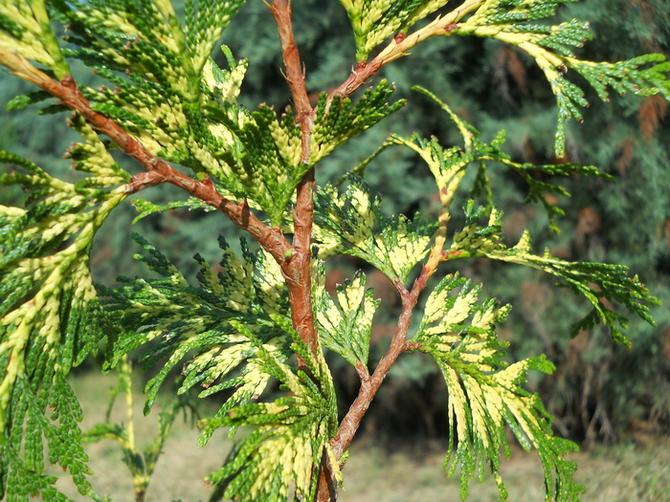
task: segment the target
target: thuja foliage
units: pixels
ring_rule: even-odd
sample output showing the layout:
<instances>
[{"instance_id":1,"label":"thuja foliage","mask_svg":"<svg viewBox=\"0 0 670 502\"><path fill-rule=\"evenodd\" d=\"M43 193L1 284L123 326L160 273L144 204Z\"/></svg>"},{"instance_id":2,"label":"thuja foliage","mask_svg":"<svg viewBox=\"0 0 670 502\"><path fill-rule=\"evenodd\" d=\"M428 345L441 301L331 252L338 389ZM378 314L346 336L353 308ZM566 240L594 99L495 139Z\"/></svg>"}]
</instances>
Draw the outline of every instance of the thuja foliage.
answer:
<instances>
[{"instance_id":1,"label":"thuja foliage","mask_svg":"<svg viewBox=\"0 0 670 502\"><path fill-rule=\"evenodd\" d=\"M136 493L143 493L175 411L167 412L157 443L141 454L131 442L131 418L121 428L103 424L85 436L77 426L82 414L66 377L95 351L105 353L109 368L118 368L128 392L128 355L150 346L148 358L160 367L145 388L147 414L166 380L175 381L179 396L200 388L199 397L219 396L219 411L201 421L203 445L218 429L227 429L237 440L223 466L209 476L215 498L242 500L331 500L344 480L340 471L361 420L393 364L406 352L425 352L445 377L450 431L447 473L460 475L463 499L470 481L489 469L506 499L500 456L509 453L508 428L522 447L536 450L544 466L548 500L577 500L581 488L571 479L576 466L566 457L576 446L553 434L551 418L536 395L523 388L528 370L551 373L553 365L544 355L510 363L507 344L496 333L510 309L482 296L479 288L455 273L437 280L443 263L480 258L526 266L547 273L582 297L592 310L574 328L606 325L616 342L626 343L627 318L632 314L652 323L653 295L623 266L590 262L571 262L534 249L528 232L515 245L505 242L493 196L492 169L510 169L528 185L529 201L544 205L552 223L563 214L549 195L568 193L554 178L577 174L601 176L597 168L567 163L536 165L516 161L505 149L504 132L489 141L430 91L418 87L461 135L459 144L449 145L434 137L392 135L361 165L341 165L340 182L315 187L314 173L323 159L408 103L395 98L393 85L373 75L432 37L478 36L520 48L538 64L556 97L558 116L555 149L558 158L564 153L566 120L582 118L588 84L602 100L612 91L670 98L670 64L658 53L612 63L582 60L576 52L592 36L586 21L552 22L558 8L570 2L557 0L467 0L455 7L446 0L340 1L352 25L357 54L351 75L339 86L313 99L307 91L288 0L276 0L267 5L275 20L292 108L278 111L264 103L254 108L240 104L239 95L248 65L217 42L244 1L188 1L181 16L168 0L0 1L0 64L37 89L12 101L11 108L36 107L43 113L70 111L70 125L82 138L66 152L78 172L69 182L10 152L0 152L3 185L19 185L26 194L22 207L0 206L0 414L1 440L0 489L8 500L63 499L46 467L54 462L70 473L80 494L95 498L83 442L99 435L119 441L136 480ZM197 281L191 280L140 235L138 258L154 271L153 279L123 278L114 289L93 286L89 256L94 236L111 212L133 194L160 184L173 184L184 191L184 198L163 206L135 201L140 217L180 207L216 210L209 218L227 217L248 233L260 250L243 241L240 254L220 238L223 258L216 269L199 256ZM440 209L437 220L386 214L381 207L383 194L370 193L364 175L378 153L389 147L409 149L420 157L434 178ZM387 352L373 369L369 357L370 335L379 303L367 289L363 271L331 292L325 287L324 272L334 256L349 255L389 277L402 301L402 312ZM332 351L356 368L362 384L350 410L339 410L325 351ZM106 81L102 86L77 83L70 68L78 60ZM464 208L453 207L463 191L468 201ZM225 64L220 67L213 57L220 48ZM467 184L469 171L475 171L475 185ZM452 219L466 222L454 230Z\"/></svg>"}]
</instances>

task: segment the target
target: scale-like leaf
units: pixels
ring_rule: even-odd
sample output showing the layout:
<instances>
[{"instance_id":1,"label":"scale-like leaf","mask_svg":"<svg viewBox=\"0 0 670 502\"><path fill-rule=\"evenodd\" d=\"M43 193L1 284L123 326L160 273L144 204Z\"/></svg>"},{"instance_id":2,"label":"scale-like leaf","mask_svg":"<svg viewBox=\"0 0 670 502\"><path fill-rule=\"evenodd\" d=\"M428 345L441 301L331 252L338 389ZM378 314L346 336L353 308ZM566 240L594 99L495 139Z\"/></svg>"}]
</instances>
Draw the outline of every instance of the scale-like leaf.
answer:
<instances>
[{"instance_id":1,"label":"scale-like leaf","mask_svg":"<svg viewBox=\"0 0 670 502\"><path fill-rule=\"evenodd\" d=\"M338 286L335 298L331 297L324 287L318 289L319 296L315 300L316 319L319 329L319 338L325 347L336 352L354 366L361 364L367 367L373 316L379 305L379 301L375 299L372 290L366 290L366 281L363 273L358 273L352 280Z\"/></svg>"},{"instance_id":2,"label":"scale-like leaf","mask_svg":"<svg viewBox=\"0 0 670 502\"><path fill-rule=\"evenodd\" d=\"M28 194L25 208L0 206L0 338L0 420L2 459L0 466L0 479L5 480L0 488L12 493L17 489L12 483L23 483L24 469L31 469L35 493L42 489L43 437L48 445L50 460L69 470L82 495L92 491L85 477L86 463L77 426L79 404L64 380L70 369L79 364L106 339L105 316L98 302L89 269L89 253L94 236L109 214L127 195L123 186L113 189L104 187L104 181L119 183L128 178L109 158L97 135L86 129L85 142L75 146L75 166L91 175L74 185L53 177L33 163L0 150L0 163L13 165L17 170L0 175L0 185L14 184L22 186ZM55 411L50 415L46 414L47 405Z\"/></svg>"},{"instance_id":3,"label":"scale-like leaf","mask_svg":"<svg viewBox=\"0 0 670 502\"><path fill-rule=\"evenodd\" d=\"M533 369L548 373L553 372L553 365L542 356L524 360L511 364L505 361L506 344L497 338L494 327L508 315L509 307L498 308L493 301L479 302L479 288L472 288L468 280L455 275L449 275L443 279L428 298L423 318L416 339L420 350L432 356L442 372L449 396L448 413L450 430L449 449L445 464L451 476L460 468L461 496L465 500L469 482L486 467L492 472L498 485L501 499L507 500L507 493L500 472L500 453L510 454L505 428L509 427L525 450L536 449L544 467L547 501L576 501L581 489L572 479L576 465L565 458L566 454L576 451L576 445L553 435L550 419L538 396L530 393L521 387L528 370Z\"/></svg>"},{"instance_id":4,"label":"scale-like leaf","mask_svg":"<svg viewBox=\"0 0 670 502\"><path fill-rule=\"evenodd\" d=\"M328 155L336 148L352 138L362 133L401 108L406 104L405 100L391 101L391 97L396 88L383 78L377 85L368 88L357 101L353 102L350 98L334 98L332 102L328 102L327 94L322 94L316 107L315 112L316 118L312 135L311 155L310 162L315 163Z\"/></svg>"},{"instance_id":5,"label":"scale-like leaf","mask_svg":"<svg viewBox=\"0 0 670 502\"><path fill-rule=\"evenodd\" d=\"M215 208L207 204L201 200L194 197L191 197L185 200L173 201L163 205L160 205L147 200L139 199L132 200L132 204L139 214L133 219L133 223L136 223L141 220L150 216L176 209L184 209L191 211L201 210L205 212L210 212L215 211Z\"/></svg>"},{"instance_id":6,"label":"scale-like leaf","mask_svg":"<svg viewBox=\"0 0 670 502\"><path fill-rule=\"evenodd\" d=\"M0 3L0 64L6 64L11 67L13 71L21 73L21 64L17 64L16 58L21 58L44 66L52 70L61 78L69 74L67 63L63 58L54 34L50 25L45 0L19 0L11 1L5 0ZM14 60L12 64L8 64L10 60Z\"/></svg>"},{"instance_id":7,"label":"scale-like leaf","mask_svg":"<svg viewBox=\"0 0 670 502\"><path fill-rule=\"evenodd\" d=\"M372 50L397 33L402 32L448 3L448 0L340 0L349 17L355 36L357 61L365 61Z\"/></svg>"},{"instance_id":8,"label":"scale-like leaf","mask_svg":"<svg viewBox=\"0 0 670 502\"><path fill-rule=\"evenodd\" d=\"M555 148L557 156L561 157L565 154L566 122L571 119L582 120L581 109L589 105L584 93L580 87L566 78L565 73L570 69L583 76L603 100L607 100L609 88L620 94L632 93L644 96L662 94L666 99L670 99L670 64L662 54L650 54L615 63L586 61L575 57L575 51L593 37L588 23L575 19L555 25L540 22L552 17L560 6L573 0L486 0L472 16L458 26L454 33L492 38L517 47L533 58L545 75L556 97L558 108L558 123Z\"/></svg>"},{"instance_id":9,"label":"scale-like leaf","mask_svg":"<svg viewBox=\"0 0 670 502\"><path fill-rule=\"evenodd\" d=\"M589 328L600 322L609 328L614 339L625 344L630 344L624 333L627 326L627 317L613 308L618 304L650 323L654 323L650 308L659 302L636 276L631 276L628 267L622 265L592 262L570 262L554 257L547 251L542 255L533 254L530 234L526 231L515 246L509 248L503 241L501 227L501 213L494 209L488 213L488 224L479 224L480 219L487 214L487 210L476 210L471 201L466 208L466 226L454 236L451 250L459 252L462 257L468 256L483 257L533 268L557 277L560 282L586 298L593 307L593 311L577 324L576 329Z\"/></svg>"},{"instance_id":10,"label":"scale-like leaf","mask_svg":"<svg viewBox=\"0 0 670 502\"><path fill-rule=\"evenodd\" d=\"M113 86L83 87L82 91L91 103L92 108L113 119L136 136L148 151L168 160L184 164L197 172L215 177L225 190L235 192L239 185L226 163L217 159L216 152L234 147L232 133L222 123L211 123L204 109L211 106L234 106L247 65L245 61L235 61L227 47L222 48L230 67L226 70L219 68L210 56L220 33L243 3L239 0L215 2L207 1L189 2L185 27L177 16L170 1L161 0L142 2L134 0L56 2L75 47L67 50L67 54L83 60ZM236 121L244 119L235 109L230 112Z\"/></svg>"},{"instance_id":11,"label":"scale-like leaf","mask_svg":"<svg viewBox=\"0 0 670 502\"><path fill-rule=\"evenodd\" d=\"M335 100L328 105L326 94L322 94L316 108L313 130L310 139L310 162L302 162L301 134L291 110L279 115L271 107L264 105L253 111L231 106L207 110L211 117L213 133L229 132L230 146L213 152L214 157L226 166L226 176L233 176L238 182L237 186L228 186L235 197L248 199L258 205L277 226L283 221L286 208L291 204L296 188L308 170L338 147L353 137L359 135L403 106L404 101L390 101L394 88L385 80L370 88L355 102L348 98Z\"/></svg>"},{"instance_id":12,"label":"scale-like leaf","mask_svg":"<svg viewBox=\"0 0 670 502\"><path fill-rule=\"evenodd\" d=\"M423 87L415 86L413 89L427 96L441 107L456 126L463 139L464 146L444 147L436 137L426 138L416 134L406 138L395 134L391 135L378 151L356 169L361 170L386 148L395 145L406 147L418 154L429 168L437 184L442 204L447 208L459 188L469 166L479 169L474 191L485 193L488 205L493 205L491 188L487 172L489 164L500 165L510 169L524 180L528 186L527 201L543 204L549 216L550 228L557 233L559 229L554 221L565 213L548 195L553 194L570 197L570 193L561 185L545 178L550 177L566 177L574 175L592 176L604 178L609 177L594 166L571 163L539 164L516 162L504 148L506 137L505 131L501 130L490 142L484 141L479 131L472 125L460 117L443 101Z\"/></svg>"},{"instance_id":13,"label":"scale-like leaf","mask_svg":"<svg viewBox=\"0 0 670 502\"><path fill-rule=\"evenodd\" d=\"M214 44L218 41L222 33L237 12L245 2L245 0L186 0L186 38L192 59L192 63L196 70L204 65L210 57ZM169 3L169 0L163 0L162 3Z\"/></svg>"},{"instance_id":14,"label":"scale-like leaf","mask_svg":"<svg viewBox=\"0 0 670 502\"><path fill-rule=\"evenodd\" d=\"M315 221L317 225L315 232L315 241L319 245L322 256L341 253L357 257L373 265L393 280L406 281L411 271L428 253L432 235L435 225L424 222L418 214L411 221L403 215L387 217L381 212L379 199L371 197L367 189L360 180L354 179L343 194L334 187L329 186L317 192Z\"/></svg>"},{"instance_id":15,"label":"scale-like leaf","mask_svg":"<svg viewBox=\"0 0 670 502\"><path fill-rule=\"evenodd\" d=\"M273 353L260 347L255 356L260 367L278 381L287 393L270 401L243 404L232 409L225 415L207 422L207 428L229 427L247 429L247 434L234 446L223 467L210 475L209 480L218 485L216 500L220 497L242 501L259 502L270 500L310 500L314 498L319 474L324 457L328 459L335 473L340 472L329 442L337 431L337 416L336 397L330 373L321 352L314 356L294 332L292 350L300 356L308 371L296 370Z\"/></svg>"},{"instance_id":16,"label":"scale-like leaf","mask_svg":"<svg viewBox=\"0 0 670 502\"><path fill-rule=\"evenodd\" d=\"M183 379L179 391L181 395L197 385L202 386L201 397L228 390L233 390L219 411L222 415L231 407L261 394L269 382L269 376L263 373L253 360L259 344L268 352L277 353L277 357L285 358L287 343L283 330L277 324L288 311L286 288L279 267L265 252L254 255L243 246L243 259L239 258L221 238L223 257L220 264L221 271L217 273L199 256L195 255L200 267L197 286L191 285L165 256L139 236L134 236L144 249L136 258L146 263L159 277L154 279L122 279L122 286L109 291L108 310L116 313L124 331L115 345L112 364L118 364L126 354L155 340L160 340L159 349L148 356L152 361L163 356L169 357L158 373L150 379L145 388L147 396L146 411L151 407L161 386L172 370L183 362ZM239 331L239 322L252 330L255 337L251 339Z\"/></svg>"}]
</instances>

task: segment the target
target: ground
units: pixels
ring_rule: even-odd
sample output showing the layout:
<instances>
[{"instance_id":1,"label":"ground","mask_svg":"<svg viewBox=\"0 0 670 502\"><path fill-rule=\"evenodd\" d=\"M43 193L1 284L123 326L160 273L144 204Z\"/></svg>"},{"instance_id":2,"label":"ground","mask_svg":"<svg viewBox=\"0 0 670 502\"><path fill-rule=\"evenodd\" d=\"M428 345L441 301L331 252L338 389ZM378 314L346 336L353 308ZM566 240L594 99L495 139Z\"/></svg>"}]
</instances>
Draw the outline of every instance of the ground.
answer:
<instances>
[{"instance_id":1,"label":"ground","mask_svg":"<svg viewBox=\"0 0 670 502\"><path fill-rule=\"evenodd\" d=\"M364 438L352 447L350 460L344 471L345 482L339 500L343 502L458 502L458 482L447 478L441 468L445 445L438 442L396 445L392 449L388 444L380 445L370 438ZM632 443L598 448L574 456L579 465L578 478L587 488L582 500L592 502L670 502L670 437L661 438L643 447ZM197 446L198 433L179 420L165 446L165 452L158 462L154 478L147 494L147 502L206 501L211 488L202 480L206 474L219 466L231 444L224 433L218 433L204 449ZM131 478L121 460L121 455L115 443L106 441L89 446L93 470L92 481L97 493L111 497L112 502L132 502ZM520 451L514 451L511 459L503 462L503 476L508 487L510 501L541 502L545 499L541 466L535 457ZM114 381L111 377L91 374L74 378L73 384L86 413L84 428L104 419L108 392ZM497 490L493 482L489 479L472 485L469 500L475 502L498 501ZM155 416L143 417L141 411L142 403L139 395L137 401L137 439L140 444L150 441L153 436ZM76 500L84 500L63 480L59 486ZM113 415L117 421L123 419L120 401Z\"/></svg>"}]
</instances>

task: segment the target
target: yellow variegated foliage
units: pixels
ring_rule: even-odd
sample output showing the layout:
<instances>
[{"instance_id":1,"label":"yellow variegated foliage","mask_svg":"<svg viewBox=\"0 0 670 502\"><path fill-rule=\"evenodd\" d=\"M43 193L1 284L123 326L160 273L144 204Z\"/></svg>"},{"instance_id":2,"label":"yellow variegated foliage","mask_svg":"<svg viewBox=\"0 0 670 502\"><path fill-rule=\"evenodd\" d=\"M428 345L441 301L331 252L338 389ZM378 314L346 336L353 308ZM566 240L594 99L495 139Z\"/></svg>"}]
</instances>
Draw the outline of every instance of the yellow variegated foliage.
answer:
<instances>
[{"instance_id":1,"label":"yellow variegated foliage","mask_svg":"<svg viewBox=\"0 0 670 502\"><path fill-rule=\"evenodd\" d=\"M465 498L469 481L486 465L491 470L498 485L501 499L507 499L507 494L500 473L500 453L509 451L504 429L509 426L523 447L536 449L544 466L548 500L573 501L580 489L570 481L576 465L564 458L566 454L576 449L576 445L554 436L546 413L537 395L529 393L520 386L530 368L545 372L553 372L553 365L543 357L528 359L511 364L505 362L505 344L498 340L495 331L496 324L504 320L510 311L508 307L498 308L493 301L478 303L479 288L470 288L470 282L454 274L442 280L427 300L424 315L416 339L420 350L430 355L441 369L448 391L448 413L450 429L450 445L447 461L448 471L452 476L459 468L461 479L461 496Z\"/></svg>"},{"instance_id":2,"label":"yellow variegated foliage","mask_svg":"<svg viewBox=\"0 0 670 502\"><path fill-rule=\"evenodd\" d=\"M235 428L246 426L249 430L231 452L224 466L209 477L210 481L219 485L221 495L227 498L247 502L259 502L269 500L312 500L315 496L318 477L323 457L334 459L330 440L337 430L337 416L336 399L330 372L320 351L315 355L293 334L294 341L293 348L307 365L309 375L304 371L297 372L282 359L261 348L256 355L259 365L281 383L288 393L270 402L254 402L234 408L225 415L208 421L207 426L211 428L226 426ZM335 461L331 467L335 477L339 477L339 466Z\"/></svg>"},{"instance_id":3,"label":"yellow variegated foliage","mask_svg":"<svg viewBox=\"0 0 670 502\"><path fill-rule=\"evenodd\" d=\"M365 186L357 181L353 181L344 193L339 193L334 187L330 186L317 193L317 207L315 237L321 256L325 257L337 253L349 254L361 258L375 266L393 280L405 281L414 267L428 254L432 237L432 225L423 223L418 215L412 220L407 219L403 214L389 219L381 212L379 200L371 198Z\"/></svg>"},{"instance_id":4,"label":"yellow variegated foliage","mask_svg":"<svg viewBox=\"0 0 670 502\"><path fill-rule=\"evenodd\" d=\"M16 1L2 0L0 4L0 55L12 54L45 66L52 69L62 76L67 75L67 67L62 58L58 45L52 32L46 10L45 0L20 0Z\"/></svg>"},{"instance_id":5,"label":"yellow variegated foliage","mask_svg":"<svg viewBox=\"0 0 670 502\"><path fill-rule=\"evenodd\" d=\"M65 380L71 369L100 347L108 335L105 329L105 320L89 270L89 253L96 233L114 208L128 196L125 186L116 186L129 178L113 161L94 132L75 118L73 122L82 133L84 142L73 146L70 153L75 168L90 174L75 185L56 179L34 164L4 151L0 151L0 162L13 165L17 170L0 174L0 185L20 185L31 193L24 208L0 207L0 481L0 497L6 488L9 500L27 500L28 494L40 494L47 499L59 496L51 481L37 485L31 479L43 477L45 451L47 447L52 459L70 473L80 493L90 496L92 489L86 478L88 467L77 424L81 411Z\"/></svg>"},{"instance_id":6,"label":"yellow variegated foliage","mask_svg":"<svg viewBox=\"0 0 670 502\"><path fill-rule=\"evenodd\" d=\"M627 319L620 311L620 306L632 312L653 325L654 321L651 312L651 307L659 302L636 276L630 276L628 266L614 264L593 262L569 262L551 255L547 249L542 255L533 253L530 233L526 230L516 245L510 247L505 244L502 233L501 224L502 214L493 207L488 213L488 223L482 226L478 220L487 212L475 210L472 202L466 208L466 224L462 230L454 235L450 251L457 252L463 257L482 257L532 268L556 277L576 293L582 295L591 305L593 309L587 316L576 324L575 331L601 323L610 329L612 337L617 341L624 344L630 344L624 332L627 326Z\"/></svg>"},{"instance_id":7,"label":"yellow variegated foliage","mask_svg":"<svg viewBox=\"0 0 670 502\"><path fill-rule=\"evenodd\" d=\"M372 50L397 33L406 30L422 19L436 11L447 4L449 0L340 0L349 17L355 36L358 60L362 61L366 59Z\"/></svg>"},{"instance_id":8,"label":"yellow variegated foliage","mask_svg":"<svg viewBox=\"0 0 670 502\"><path fill-rule=\"evenodd\" d=\"M106 308L117 313L119 322L125 329L116 346L114 364L121 362L123 355L144 344L159 341L162 351L171 354L158 373L149 380L145 389L147 396L146 409L151 407L161 386L172 370L183 362L183 379L178 392L183 394L198 385L202 387L201 398L226 390L232 390L216 415L223 416L233 407L257 398L266 388L272 377L259 363L256 354L260 349L282 362L286 357L287 338L282 336L288 310L286 286L280 268L270 255L262 251L252 254L242 242L242 258L221 238L220 243L223 252L218 273L200 256L195 257L199 264L198 285L192 285L165 256L139 236L134 236L144 249L135 258L145 262L161 277L151 281L135 279L110 292L112 296ZM210 432L205 431L203 442L209 438Z\"/></svg>"},{"instance_id":9,"label":"yellow variegated foliage","mask_svg":"<svg viewBox=\"0 0 670 502\"><path fill-rule=\"evenodd\" d=\"M325 347L338 353L354 366L361 364L367 367L373 317L379 305L379 301L375 299L372 291L366 289L366 279L362 273L358 273L351 281L339 285L334 299L322 285L318 291L318 296L315 300L316 319L319 329L319 338Z\"/></svg>"},{"instance_id":10,"label":"yellow variegated foliage","mask_svg":"<svg viewBox=\"0 0 670 502\"><path fill-rule=\"evenodd\" d=\"M30 277L34 284L43 284L33 297L5 315L0 321L3 336L0 345L0 358L8 358L0 386L0 428L5 428L5 414L11 395L11 389L17 378L21 377L26 370L26 354L30 343L40 344L48 360L53 361L55 371L59 370L62 349L61 314L63 297L71 298L71 310L84 312L97 300L97 294L92 282L87 262L91 244L96 231L109 214L126 196L121 189L87 219L79 217L76 221L66 225L71 229L72 223L80 225L77 240L73 245L53 255L41 258L25 258L14 264L11 272L2 279L10 281L24 277ZM69 354L70 361L64 361L65 370L69 370L72 360L73 354ZM54 233L58 232L59 223L52 227Z\"/></svg>"}]
</instances>

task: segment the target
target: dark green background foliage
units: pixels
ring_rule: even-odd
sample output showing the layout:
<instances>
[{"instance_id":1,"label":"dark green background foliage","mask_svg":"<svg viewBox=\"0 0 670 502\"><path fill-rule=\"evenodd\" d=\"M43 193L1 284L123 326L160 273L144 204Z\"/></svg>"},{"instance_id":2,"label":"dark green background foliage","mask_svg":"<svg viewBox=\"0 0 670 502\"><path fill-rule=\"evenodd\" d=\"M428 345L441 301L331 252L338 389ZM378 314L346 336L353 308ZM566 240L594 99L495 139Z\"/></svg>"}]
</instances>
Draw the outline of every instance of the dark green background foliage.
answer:
<instances>
[{"instance_id":1,"label":"dark green background foliage","mask_svg":"<svg viewBox=\"0 0 670 502\"><path fill-rule=\"evenodd\" d=\"M525 185L511 173L490 169L498 205L505 213L503 228L510 243L517 241L524 227L529 226L539 249L546 245L555 255L571 260L599 260L630 265L666 307L670 302L670 174L668 152L670 122L664 120L668 105L660 98L628 98L601 104L594 98L581 126L569 128L567 154L569 161L595 164L614 177L613 181L573 179L567 181L573 199L560 201L567 215L559 221L562 233L550 234L541 205L524 205ZM586 310L583 300L556 288L538 272L474 261L464 273L487 285L486 294L513 304L512 314L504 326L515 360L545 351L559 368L553 376L535 381L562 434L586 440L609 439L665 426L670 422L670 394L661 391L670 385L670 310L662 306L654 311L659 326L653 329L640 320L632 320L628 335L634 345L631 350L615 345L599 327L571 339L571 326ZM415 50L412 57L388 66L383 74L398 86L398 97L410 98L409 105L370 132L333 154L318 172L323 182L368 156L389 132L434 134L445 141L457 142L456 132L434 105L408 87L418 83L436 92L490 140L501 127L508 130L508 148L518 161L553 162L555 100L540 70L519 51L493 41L458 37L429 41ZM645 52L670 52L670 2L662 0L588 0L561 10L564 17L590 20L597 36L581 53L591 60L626 59ZM445 404L438 370L419 355L401 359L366 417L367 430L445 434ZM328 89L344 80L354 59L354 46L346 15L338 2L303 0L294 4L297 40L304 57L311 91ZM249 58L250 66L242 91L243 101L252 106L264 101L281 107L288 104L286 87L280 69L275 26L262 2L247 2L224 41L237 57ZM152 216L135 225L135 229L165 250L181 269L194 271L193 253L217 260L217 235L235 231L222 215L177 211L160 217ZM425 167L405 150L389 149L366 169L366 182L384 196L382 209L436 215L437 201L429 199L433 184ZM44 165L69 167L62 154L75 137L65 126L65 113L37 120L32 111L22 112L0 111L0 146ZM129 208L115 212L98 237L92 265L98 281L110 285L119 273L129 276L135 273L129 229L134 213ZM368 280L385 302L379 317L391 323L396 293L375 273ZM5 103L23 89L17 79L0 75L0 103ZM341 396L355 395L354 376L343 366L336 374ZM353 269L354 262L341 262L340 268L329 271L329 282L341 282ZM378 342L371 358L379 354L393 328L383 324L372 336ZM150 192L153 201L169 200L168 187ZM0 203L21 195L3 189Z\"/></svg>"}]
</instances>

